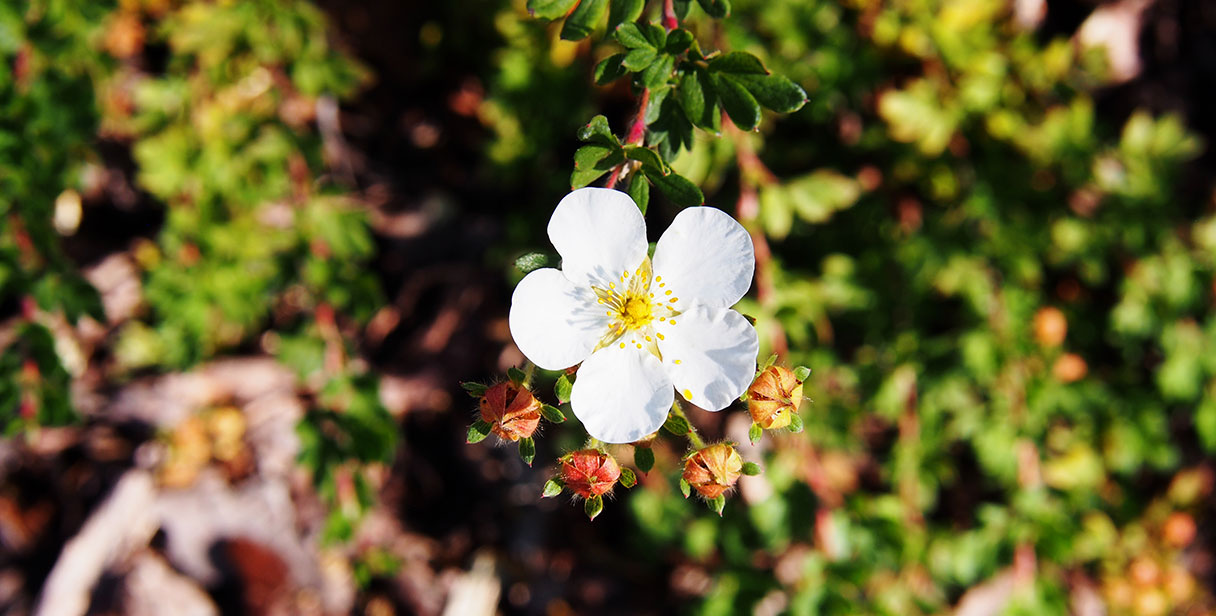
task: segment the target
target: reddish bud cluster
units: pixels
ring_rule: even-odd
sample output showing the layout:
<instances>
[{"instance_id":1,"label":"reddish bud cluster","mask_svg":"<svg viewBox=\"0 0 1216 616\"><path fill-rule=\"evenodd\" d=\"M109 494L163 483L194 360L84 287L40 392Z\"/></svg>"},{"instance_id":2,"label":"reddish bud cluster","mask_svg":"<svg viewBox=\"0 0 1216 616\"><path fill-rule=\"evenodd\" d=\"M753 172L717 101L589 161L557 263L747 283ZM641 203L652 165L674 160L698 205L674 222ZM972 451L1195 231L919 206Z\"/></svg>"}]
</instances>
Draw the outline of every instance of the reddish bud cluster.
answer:
<instances>
[{"instance_id":1,"label":"reddish bud cluster","mask_svg":"<svg viewBox=\"0 0 1216 616\"><path fill-rule=\"evenodd\" d=\"M567 454L560 459L560 475L565 487L582 498L590 498L603 495L611 490L620 476L621 470L614 458L606 453L595 449L586 449Z\"/></svg>"},{"instance_id":2,"label":"reddish bud cluster","mask_svg":"<svg viewBox=\"0 0 1216 616\"><path fill-rule=\"evenodd\" d=\"M527 388L508 382L502 382L488 388L479 401L479 407L481 418L492 426L492 431L503 439L514 441L531 437L539 425L542 405Z\"/></svg>"},{"instance_id":3,"label":"reddish bud cluster","mask_svg":"<svg viewBox=\"0 0 1216 616\"><path fill-rule=\"evenodd\" d=\"M730 444L718 443L699 450L686 459L683 479L702 496L708 499L716 498L735 485L742 473L743 461L738 452Z\"/></svg>"},{"instance_id":4,"label":"reddish bud cluster","mask_svg":"<svg viewBox=\"0 0 1216 616\"><path fill-rule=\"evenodd\" d=\"M789 426L793 415L801 404L803 393L803 384L797 380L792 370L778 366L770 366L759 375L748 389L748 410L754 422L765 429L779 429Z\"/></svg>"}]
</instances>

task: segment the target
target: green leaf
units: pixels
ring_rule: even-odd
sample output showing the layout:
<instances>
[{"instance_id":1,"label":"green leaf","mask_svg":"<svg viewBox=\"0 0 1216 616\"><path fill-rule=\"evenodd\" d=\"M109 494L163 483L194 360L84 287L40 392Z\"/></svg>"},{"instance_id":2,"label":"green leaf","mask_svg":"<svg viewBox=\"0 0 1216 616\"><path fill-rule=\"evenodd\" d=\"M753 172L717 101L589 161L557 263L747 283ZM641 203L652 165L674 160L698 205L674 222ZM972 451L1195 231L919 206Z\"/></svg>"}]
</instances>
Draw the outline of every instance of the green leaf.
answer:
<instances>
[{"instance_id":1,"label":"green leaf","mask_svg":"<svg viewBox=\"0 0 1216 616\"><path fill-rule=\"evenodd\" d=\"M553 479L549 479L544 485L542 493L542 498L549 498L557 496L562 492L564 486L560 480L555 478Z\"/></svg>"},{"instance_id":2,"label":"green leaf","mask_svg":"<svg viewBox=\"0 0 1216 616\"><path fill-rule=\"evenodd\" d=\"M650 88L656 88L666 83L669 79L673 70L675 61L674 56L667 54L661 54L658 59L647 67L643 72L641 78L644 86Z\"/></svg>"},{"instance_id":3,"label":"green leaf","mask_svg":"<svg viewBox=\"0 0 1216 616\"><path fill-rule=\"evenodd\" d=\"M571 175L571 188L581 188L591 183L624 160L623 151L618 147L612 147L600 145L585 145L575 152L575 168Z\"/></svg>"},{"instance_id":4,"label":"green leaf","mask_svg":"<svg viewBox=\"0 0 1216 616\"><path fill-rule=\"evenodd\" d=\"M629 22L634 22L640 17L645 5L645 0L611 0L608 24L608 30L613 31L621 24Z\"/></svg>"},{"instance_id":5,"label":"green leaf","mask_svg":"<svg viewBox=\"0 0 1216 616\"><path fill-rule=\"evenodd\" d=\"M554 387L554 392L556 397L560 403L565 403L569 401L572 390L573 383L569 374L563 373L558 378Z\"/></svg>"},{"instance_id":6,"label":"green leaf","mask_svg":"<svg viewBox=\"0 0 1216 616\"><path fill-rule=\"evenodd\" d=\"M665 110L670 111L669 107L664 108L664 104L672 92L672 86L660 84L661 87L652 88L650 92L650 99L643 118L644 122L648 125L655 124L662 117Z\"/></svg>"},{"instance_id":7,"label":"green leaf","mask_svg":"<svg viewBox=\"0 0 1216 616\"><path fill-rule=\"evenodd\" d=\"M488 386L484 384L476 382L462 382L461 387L472 396L476 398L482 397L488 389Z\"/></svg>"},{"instance_id":8,"label":"green leaf","mask_svg":"<svg viewBox=\"0 0 1216 616\"><path fill-rule=\"evenodd\" d=\"M778 355L774 353L767 358L764 363L760 365L758 372L762 372L776 363L778 359Z\"/></svg>"},{"instance_id":9,"label":"green leaf","mask_svg":"<svg viewBox=\"0 0 1216 616\"><path fill-rule=\"evenodd\" d=\"M731 76L731 78L743 85L754 97L760 104L767 108L780 113L791 113L801 108L808 100L805 91L798 85L785 76L773 74L768 75L740 74Z\"/></svg>"},{"instance_id":10,"label":"green leaf","mask_svg":"<svg viewBox=\"0 0 1216 616\"><path fill-rule=\"evenodd\" d=\"M709 61L709 71L732 74L748 74L765 75L769 73L759 58L752 54L740 51L733 51L718 56Z\"/></svg>"},{"instance_id":11,"label":"green leaf","mask_svg":"<svg viewBox=\"0 0 1216 616\"><path fill-rule=\"evenodd\" d=\"M521 370L513 366L508 368L507 373L508 379L517 386L522 385L526 378L526 374Z\"/></svg>"},{"instance_id":12,"label":"green leaf","mask_svg":"<svg viewBox=\"0 0 1216 616\"><path fill-rule=\"evenodd\" d=\"M475 444L485 439L491 433L491 424L482 420L477 420L468 429L466 441L469 444Z\"/></svg>"},{"instance_id":13,"label":"green leaf","mask_svg":"<svg viewBox=\"0 0 1216 616\"><path fill-rule=\"evenodd\" d=\"M685 73L681 78L677 87L677 101L690 121L699 126L704 126L706 110L706 96L700 71L691 71Z\"/></svg>"},{"instance_id":14,"label":"green leaf","mask_svg":"<svg viewBox=\"0 0 1216 616\"><path fill-rule=\"evenodd\" d=\"M596 115L590 122L579 129L577 136L580 141L589 142L605 146L619 146L620 142L617 137L613 134L607 119L602 115Z\"/></svg>"},{"instance_id":15,"label":"green leaf","mask_svg":"<svg viewBox=\"0 0 1216 616\"><path fill-rule=\"evenodd\" d=\"M597 85L606 85L624 76L628 71L623 67L622 62L625 56L622 52L608 57L598 63L594 70L594 80Z\"/></svg>"},{"instance_id":16,"label":"green leaf","mask_svg":"<svg viewBox=\"0 0 1216 616\"><path fill-rule=\"evenodd\" d=\"M652 46L656 49L661 49L666 45L667 33L665 28L653 23L648 23L643 25L641 30Z\"/></svg>"},{"instance_id":17,"label":"green leaf","mask_svg":"<svg viewBox=\"0 0 1216 616\"><path fill-rule=\"evenodd\" d=\"M801 433L804 428L804 422L800 415L796 413L791 413L791 422L789 426L790 433Z\"/></svg>"},{"instance_id":18,"label":"green leaf","mask_svg":"<svg viewBox=\"0 0 1216 616\"><path fill-rule=\"evenodd\" d=\"M630 50L622 61L622 66L630 71L635 72L643 71L651 65L658 57L657 53L653 48L647 47Z\"/></svg>"},{"instance_id":19,"label":"green leaf","mask_svg":"<svg viewBox=\"0 0 1216 616\"><path fill-rule=\"evenodd\" d=\"M689 48L694 40L692 33L684 29L676 29L668 34L664 49L668 54L681 54Z\"/></svg>"},{"instance_id":20,"label":"green leaf","mask_svg":"<svg viewBox=\"0 0 1216 616\"><path fill-rule=\"evenodd\" d=\"M584 504L584 511L590 520L594 520L603 510L603 505L602 496L596 495L586 500Z\"/></svg>"},{"instance_id":21,"label":"green leaf","mask_svg":"<svg viewBox=\"0 0 1216 616\"><path fill-rule=\"evenodd\" d=\"M518 449L521 459L529 466L531 466L535 457L536 453L535 443L533 439L529 437L525 437L520 439L518 443Z\"/></svg>"},{"instance_id":22,"label":"green leaf","mask_svg":"<svg viewBox=\"0 0 1216 616\"><path fill-rule=\"evenodd\" d=\"M676 18L681 21L685 20L691 8L691 0L673 0L673 8Z\"/></svg>"},{"instance_id":23,"label":"green leaf","mask_svg":"<svg viewBox=\"0 0 1216 616\"><path fill-rule=\"evenodd\" d=\"M690 426L685 418L671 413L661 428L676 436L682 436L686 434L690 431Z\"/></svg>"},{"instance_id":24,"label":"green leaf","mask_svg":"<svg viewBox=\"0 0 1216 616\"><path fill-rule=\"evenodd\" d=\"M522 273L527 274L541 268L556 265L557 261L553 256L542 252L531 252L517 258L514 265Z\"/></svg>"},{"instance_id":25,"label":"green leaf","mask_svg":"<svg viewBox=\"0 0 1216 616\"><path fill-rule=\"evenodd\" d=\"M681 492L685 498L689 498L691 491L691 487L689 483L685 479L681 478L679 482Z\"/></svg>"},{"instance_id":26,"label":"green leaf","mask_svg":"<svg viewBox=\"0 0 1216 616\"><path fill-rule=\"evenodd\" d=\"M811 373L811 369L807 367L803 366L799 366L795 368L794 373L795 378L799 383L805 382Z\"/></svg>"},{"instance_id":27,"label":"green leaf","mask_svg":"<svg viewBox=\"0 0 1216 616\"><path fill-rule=\"evenodd\" d=\"M615 29L614 36L619 43L628 49L646 49L657 50L651 42L643 32L642 27L635 23L624 23Z\"/></svg>"},{"instance_id":28,"label":"green leaf","mask_svg":"<svg viewBox=\"0 0 1216 616\"><path fill-rule=\"evenodd\" d=\"M630 197L639 208L643 215L646 213L649 200L649 182L642 173L636 173L631 176L627 192Z\"/></svg>"},{"instance_id":29,"label":"green leaf","mask_svg":"<svg viewBox=\"0 0 1216 616\"><path fill-rule=\"evenodd\" d=\"M721 494L713 499L707 500L707 505L711 510L715 512L720 516L722 516L726 500L724 495Z\"/></svg>"},{"instance_id":30,"label":"green leaf","mask_svg":"<svg viewBox=\"0 0 1216 616\"><path fill-rule=\"evenodd\" d=\"M737 81L726 75L719 75L715 80L717 94L722 105L732 121L742 130L747 131L753 130L759 123L761 116L760 105L747 89Z\"/></svg>"},{"instance_id":31,"label":"green leaf","mask_svg":"<svg viewBox=\"0 0 1216 616\"><path fill-rule=\"evenodd\" d=\"M636 160L642 163L642 168L647 171L663 174L668 173L670 169L657 153L650 149L642 146L628 146L623 149L625 157L632 160Z\"/></svg>"},{"instance_id":32,"label":"green leaf","mask_svg":"<svg viewBox=\"0 0 1216 616\"><path fill-rule=\"evenodd\" d=\"M608 6L608 0L582 0L579 5L569 16L563 25L560 36L564 40L576 41L587 37L603 19L607 12Z\"/></svg>"},{"instance_id":33,"label":"green leaf","mask_svg":"<svg viewBox=\"0 0 1216 616\"><path fill-rule=\"evenodd\" d=\"M650 172L643 168L644 172L657 189L674 203L682 207L696 206L704 203L704 196L700 189L690 181L674 172L666 175Z\"/></svg>"},{"instance_id":34,"label":"green leaf","mask_svg":"<svg viewBox=\"0 0 1216 616\"><path fill-rule=\"evenodd\" d=\"M702 9L707 14L712 17L719 19L729 16L732 7L730 0L697 0Z\"/></svg>"},{"instance_id":35,"label":"green leaf","mask_svg":"<svg viewBox=\"0 0 1216 616\"><path fill-rule=\"evenodd\" d=\"M626 488L633 488L637 483L637 479L635 474L630 468L621 468L619 479L622 486Z\"/></svg>"},{"instance_id":36,"label":"green leaf","mask_svg":"<svg viewBox=\"0 0 1216 616\"><path fill-rule=\"evenodd\" d=\"M635 446L634 455L634 463L642 473L649 473L653 467L655 462L654 454L651 448L647 447L641 447Z\"/></svg>"},{"instance_id":37,"label":"green leaf","mask_svg":"<svg viewBox=\"0 0 1216 616\"><path fill-rule=\"evenodd\" d=\"M569 13L578 0L528 0L527 5L527 9L531 15L542 19L553 20L563 17Z\"/></svg>"},{"instance_id":38,"label":"green leaf","mask_svg":"<svg viewBox=\"0 0 1216 616\"><path fill-rule=\"evenodd\" d=\"M759 423L752 423L749 429L748 437L750 442L754 445L761 440L763 433L763 429Z\"/></svg>"},{"instance_id":39,"label":"green leaf","mask_svg":"<svg viewBox=\"0 0 1216 616\"><path fill-rule=\"evenodd\" d=\"M762 471L761 467L757 464L753 462L745 462L742 467L742 472L744 475L753 476L759 475Z\"/></svg>"},{"instance_id":40,"label":"green leaf","mask_svg":"<svg viewBox=\"0 0 1216 616\"><path fill-rule=\"evenodd\" d=\"M565 422L567 418L561 410L551 405L543 404L542 407L542 416L547 420L553 423L561 423Z\"/></svg>"}]
</instances>

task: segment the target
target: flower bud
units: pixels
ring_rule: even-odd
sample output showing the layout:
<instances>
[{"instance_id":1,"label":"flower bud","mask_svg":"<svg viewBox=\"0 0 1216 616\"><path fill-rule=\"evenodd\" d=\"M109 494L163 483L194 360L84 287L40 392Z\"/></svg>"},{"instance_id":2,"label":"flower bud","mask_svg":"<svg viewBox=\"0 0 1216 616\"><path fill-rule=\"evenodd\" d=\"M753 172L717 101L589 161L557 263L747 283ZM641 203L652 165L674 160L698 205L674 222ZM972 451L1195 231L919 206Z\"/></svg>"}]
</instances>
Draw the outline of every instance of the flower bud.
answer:
<instances>
[{"instance_id":1,"label":"flower bud","mask_svg":"<svg viewBox=\"0 0 1216 616\"><path fill-rule=\"evenodd\" d=\"M743 462L741 457L734 447L725 443L718 443L699 450L686 459L683 479L700 494L707 499L715 499L735 484L742 473Z\"/></svg>"},{"instance_id":2,"label":"flower bud","mask_svg":"<svg viewBox=\"0 0 1216 616\"><path fill-rule=\"evenodd\" d=\"M479 401L479 408L482 420L491 425L493 432L503 439L514 441L531 437L537 428L541 417L542 403L527 389L509 382L503 382L489 387Z\"/></svg>"},{"instance_id":3,"label":"flower bud","mask_svg":"<svg viewBox=\"0 0 1216 616\"><path fill-rule=\"evenodd\" d=\"M800 405L803 393L803 386L789 369L778 366L770 366L759 375L748 389L748 409L754 423L765 429L779 429L789 426L793 415Z\"/></svg>"},{"instance_id":4,"label":"flower bud","mask_svg":"<svg viewBox=\"0 0 1216 616\"><path fill-rule=\"evenodd\" d=\"M586 449L567 454L560 459L560 474L565 487L584 499L600 496L610 491L620 477L621 469L613 457L604 452L594 449Z\"/></svg>"}]
</instances>

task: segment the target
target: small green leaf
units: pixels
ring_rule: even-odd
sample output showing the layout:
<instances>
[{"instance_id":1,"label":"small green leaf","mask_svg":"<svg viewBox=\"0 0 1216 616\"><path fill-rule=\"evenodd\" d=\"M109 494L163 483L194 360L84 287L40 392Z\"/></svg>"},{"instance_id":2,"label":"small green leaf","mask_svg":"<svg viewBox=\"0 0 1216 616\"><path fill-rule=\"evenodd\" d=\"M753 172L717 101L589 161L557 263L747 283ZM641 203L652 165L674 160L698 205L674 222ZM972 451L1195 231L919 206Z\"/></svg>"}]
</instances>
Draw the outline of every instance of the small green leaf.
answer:
<instances>
[{"instance_id":1,"label":"small green leaf","mask_svg":"<svg viewBox=\"0 0 1216 616\"><path fill-rule=\"evenodd\" d=\"M644 216L647 210L649 198L649 182L642 173L636 173L631 176L627 192Z\"/></svg>"},{"instance_id":2,"label":"small green leaf","mask_svg":"<svg viewBox=\"0 0 1216 616\"><path fill-rule=\"evenodd\" d=\"M525 437L520 439L518 443L518 449L521 459L529 466L531 466L535 457L536 453L535 443L533 439L529 437Z\"/></svg>"},{"instance_id":3,"label":"small green leaf","mask_svg":"<svg viewBox=\"0 0 1216 616\"><path fill-rule=\"evenodd\" d=\"M694 40L692 33L684 29L676 29L668 34L664 49L668 54L680 54L687 50L691 45Z\"/></svg>"},{"instance_id":4,"label":"small green leaf","mask_svg":"<svg viewBox=\"0 0 1216 616\"><path fill-rule=\"evenodd\" d=\"M642 473L649 473L653 467L655 462L654 454L651 448L647 447L639 447L635 446L634 457L634 463Z\"/></svg>"},{"instance_id":5,"label":"small green leaf","mask_svg":"<svg viewBox=\"0 0 1216 616\"><path fill-rule=\"evenodd\" d=\"M658 56L656 51L653 48L647 47L630 50L622 60L622 66L633 72L639 72L644 70L654 63Z\"/></svg>"},{"instance_id":6,"label":"small green leaf","mask_svg":"<svg viewBox=\"0 0 1216 616\"><path fill-rule=\"evenodd\" d=\"M665 47L667 36L666 30L662 27L653 23L648 23L643 25L641 30L651 44L656 50Z\"/></svg>"},{"instance_id":7,"label":"small green leaf","mask_svg":"<svg viewBox=\"0 0 1216 616\"><path fill-rule=\"evenodd\" d=\"M513 366L508 368L507 373L508 379L517 386L522 385L526 378L526 374L521 370Z\"/></svg>"},{"instance_id":8,"label":"small green leaf","mask_svg":"<svg viewBox=\"0 0 1216 616\"><path fill-rule=\"evenodd\" d=\"M552 256L546 253L540 252L531 252L517 258L514 265L522 273L527 274L538 269L551 266L556 264L556 259Z\"/></svg>"},{"instance_id":9,"label":"small green leaf","mask_svg":"<svg viewBox=\"0 0 1216 616\"><path fill-rule=\"evenodd\" d=\"M699 73L695 70L683 74L677 87L677 100L689 120L695 124L702 125L706 109L706 96Z\"/></svg>"},{"instance_id":10,"label":"small green leaf","mask_svg":"<svg viewBox=\"0 0 1216 616\"><path fill-rule=\"evenodd\" d=\"M542 19L553 20L563 17L568 14L578 0L528 0L527 5L527 9L531 15Z\"/></svg>"},{"instance_id":11,"label":"small green leaf","mask_svg":"<svg viewBox=\"0 0 1216 616\"><path fill-rule=\"evenodd\" d=\"M471 425L468 430L466 442L469 444L475 444L485 439L491 433L491 424L482 420L478 420Z\"/></svg>"},{"instance_id":12,"label":"small green leaf","mask_svg":"<svg viewBox=\"0 0 1216 616\"><path fill-rule=\"evenodd\" d=\"M670 169L657 153L650 149L642 146L626 146L624 150L625 157L632 160L636 160L642 163L642 167L645 171L663 174L668 173Z\"/></svg>"},{"instance_id":13,"label":"small green leaf","mask_svg":"<svg viewBox=\"0 0 1216 616\"><path fill-rule=\"evenodd\" d=\"M760 441L763 434L763 430L760 424L756 423L752 423L749 429L749 433L748 434L750 442L754 445Z\"/></svg>"},{"instance_id":14,"label":"small green leaf","mask_svg":"<svg viewBox=\"0 0 1216 616\"><path fill-rule=\"evenodd\" d=\"M555 478L553 479L549 479L544 485L542 493L542 498L550 498L559 495L562 491L564 486L560 480Z\"/></svg>"},{"instance_id":15,"label":"small green leaf","mask_svg":"<svg viewBox=\"0 0 1216 616\"><path fill-rule=\"evenodd\" d=\"M774 353L770 355L760 367L758 372L762 372L776 363L778 359L778 355Z\"/></svg>"},{"instance_id":16,"label":"small green leaf","mask_svg":"<svg viewBox=\"0 0 1216 616\"><path fill-rule=\"evenodd\" d=\"M790 432L795 433L801 433L804 428L804 422L798 413L791 413L791 421L789 427Z\"/></svg>"},{"instance_id":17,"label":"small green leaf","mask_svg":"<svg viewBox=\"0 0 1216 616\"><path fill-rule=\"evenodd\" d=\"M810 368L803 366L799 366L795 368L794 373L795 379L799 382L805 382L811 373L812 372Z\"/></svg>"},{"instance_id":18,"label":"small green leaf","mask_svg":"<svg viewBox=\"0 0 1216 616\"><path fill-rule=\"evenodd\" d=\"M621 468L619 479L622 486L626 488L633 488L637 483L637 479L635 474L630 468Z\"/></svg>"},{"instance_id":19,"label":"small green leaf","mask_svg":"<svg viewBox=\"0 0 1216 616\"><path fill-rule=\"evenodd\" d=\"M643 170L654 185L669 199L674 203L682 207L696 206L704 203L704 196L700 189L690 181L675 173L664 175L648 172Z\"/></svg>"},{"instance_id":20,"label":"small green leaf","mask_svg":"<svg viewBox=\"0 0 1216 616\"><path fill-rule=\"evenodd\" d=\"M762 471L761 467L757 464L753 462L745 462L742 467L742 472L744 475L753 476L759 475Z\"/></svg>"},{"instance_id":21,"label":"small green leaf","mask_svg":"<svg viewBox=\"0 0 1216 616\"><path fill-rule=\"evenodd\" d=\"M563 423L567 419L561 410L551 405L543 404L542 407L542 416L547 420L553 423Z\"/></svg>"},{"instance_id":22,"label":"small green leaf","mask_svg":"<svg viewBox=\"0 0 1216 616\"><path fill-rule=\"evenodd\" d=\"M751 93L760 104L767 108L780 113L791 113L801 108L807 101L807 95L803 89L785 76L773 74L766 75L740 74L731 76Z\"/></svg>"},{"instance_id":23,"label":"small green leaf","mask_svg":"<svg viewBox=\"0 0 1216 616\"><path fill-rule=\"evenodd\" d=\"M603 175L624 160L623 153L619 147L613 147L595 144L581 147L575 152L575 168L571 175L571 188L580 188L589 184Z\"/></svg>"},{"instance_id":24,"label":"small green leaf","mask_svg":"<svg viewBox=\"0 0 1216 616\"><path fill-rule=\"evenodd\" d=\"M582 0L577 8L567 17L559 36L564 40L576 41L587 37L603 19L607 12L608 6L608 0Z\"/></svg>"},{"instance_id":25,"label":"small green leaf","mask_svg":"<svg viewBox=\"0 0 1216 616\"><path fill-rule=\"evenodd\" d=\"M642 27L631 21L628 23L624 23L615 29L614 35L618 42L628 49L632 49L646 48L655 50L655 46L650 41L642 31Z\"/></svg>"},{"instance_id":26,"label":"small green leaf","mask_svg":"<svg viewBox=\"0 0 1216 616\"><path fill-rule=\"evenodd\" d=\"M676 436L683 436L689 432L690 426L686 419L678 415L670 414L662 427L670 433Z\"/></svg>"},{"instance_id":27,"label":"small green leaf","mask_svg":"<svg viewBox=\"0 0 1216 616\"><path fill-rule=\"evenodd\" d=\"M732 8L730 0L697 0L702 9L705 13L714 18L721 19L729 16Z\"/></svg>"},{"instance_id":28,"label":"small green leaf","mask_svg":"<svg viewBox=\"0 0 1216 616\"><path fill-rule=\"evenodd\" d=\"M761 118L761 109L759 104L748 90L737 81L726 75L720 75L715 79L716 91L723 107L732 120L741 130L748 131L753 130L758 124Z\"/></svg>"},{"instance_id":29,"label":"small green leaf","mask_svg":"<svg viewBox=\"0 0 1216 616\"><path fill-rule=\"evenodd\" d=\"M596 115L590 122L579 129L577 136L580 141L595 143L605 146L619 146L620 142L616 136L612 133L609 123L605 116L601 115Z\"/></svg>"},{"instance_id":30,"label":"small green leaf","mask_svg":"<svg viewBox=\"0 0 1216 616\"><path fill-rule=\"evenodd\" d=\"M733 51L718 56L709 61L709 70L714 72L734 74L750 74L765 75L769 73L759 58L752 54L740 51Z\"/></svg>"},{"instance_id":31,"label":"small green leaf","mask_svg":"<svg viewBox=\"0 0 1216 616\"><path fill-rule=\"evenodd\" d=\"M711 510L715 512L720 516L722 516L726 500L724 495L721 494L713 499L707 500L707 505Z\"/></svg>"},{"instance_id":32,"label":"small green leaf","mask_svg":"<svg viewBox=\"0 0 1216 616\"><path fill-rule=\"evenodd\" d=\"M584 504L584 511L590 520L594 520L603 510L603 505L602 496L596 495L586 500Z\"/></svg>"},{"instance_id":33,"label":"small green leaf","mask_svg":"<svg viewBox=\"0 0 1216 616\"><path fill-rule=\"evenodd\" d=\"M676 18L681 21L685 20L691 7L691 0L673 0L673 8Z\"/></svg>"},{"instance_id":34,"label":"small green leaf","mask_svg":"<svg viewBox=\"0 0 1216 616\"><path fill-rule=\"evenodd\" d=\"M681 478L679 481L680 489L684 497L687 498L690 496L691 491L691 487L689 483L685 479Z\"/></svg>"},{"instance_id":35,"label":"small green leaf","mask_svg":"<svg viewBox=\"0 0 1216 616\"><path fill-rule=\"evenodd\" d=\"M564 404L570 400L573 383L569 374L563 373L558 378L554 387L554 393L559 402Z\"/></svg>"},{"instance_id":36,"label":"small green leaf","mask_svg":"<svg viewBox=\"0 0 1216 616\"><path fill-rule=\"evenodd\" d=\"M625 56L622 52L608 57L598 63L594 70L594 80L597 85L606 85L624 76L628 71L622 66L622 62Z\"/></svg>"},{"instance_id":37,"label":"small green leaf","mask_svg":"<svg viewBox=\"0 0 1216 616\"><path fill-rule=\"evenodd\" d=\"M462 382L461 387L472 396L476 398L482 397L488 389L488 386L484 384L475 382Z\"/></svg>"},{"instance_id":38,"label":"small green leaf","mask_svg":"<svg viewBox=\"0 0 1216 616\"><path fill-rule=\"evenodd\" d=\"M645 5L645 0L611 0L608 24L608 30L613 31L621 24L629 22L634 22L640 17Z\"/></svg>"},{"instance_id":39,"label":"small green leaf","mask_svg":"<svg viewBox=\"0 0 1216 616\"><path fill-rule=\"evenodd\" d=\"M666 83L669 79L673 70L675 61L674 56L667 54L662 54L643 71L641 78L644 86L650 88L656 88Z\"/></svg>"},{"instance_id":40,"label":"small green leaf","mask_svg":"<svg viewBox=\"0 0 1216 616\"><path fill-rule=\"evenodd\" d=\"M650 93L650 99L643 118L644 122L648 125L656 123L662 115L665 109L670 110L664 107L664 103L672 92L672 87L668 85L660 84L660 87L651 88Z\"/></svg>"}]
</instances>

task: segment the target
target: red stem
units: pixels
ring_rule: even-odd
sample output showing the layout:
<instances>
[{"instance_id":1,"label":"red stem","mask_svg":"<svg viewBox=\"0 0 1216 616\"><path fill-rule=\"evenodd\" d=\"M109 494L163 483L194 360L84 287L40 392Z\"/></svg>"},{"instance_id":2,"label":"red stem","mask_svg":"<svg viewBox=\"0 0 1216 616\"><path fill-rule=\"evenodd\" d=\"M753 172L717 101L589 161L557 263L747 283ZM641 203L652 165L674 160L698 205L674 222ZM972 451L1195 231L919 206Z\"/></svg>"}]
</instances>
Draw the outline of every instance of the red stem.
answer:
<instances>
[{"instance_id":1,"label":"red stem","mask_svg":"<svg viewBox=\"0 0 1216 616\"><path fill-rule=\"evenodd\" d=\"M628 133L625 141L625 145L640 144L644 138L646 126L645 117L649 101L650 93L649 89L643 89L637 113ZM608 181L605 186L608 188L614 188L626 163L622 163L614 167Z\"/></svg>"},{"instance_id":2,"label":"red stem","mask_svg":"<svg viewBox=\"0 0 1216 616\"><path fill-rule=\"evenodd\" d=\"M679 22L675 14L673 3L673 0L664 0L664 13L663 20L664 26L669 32L679 27Z\"/></svg>"}]
</instances>

